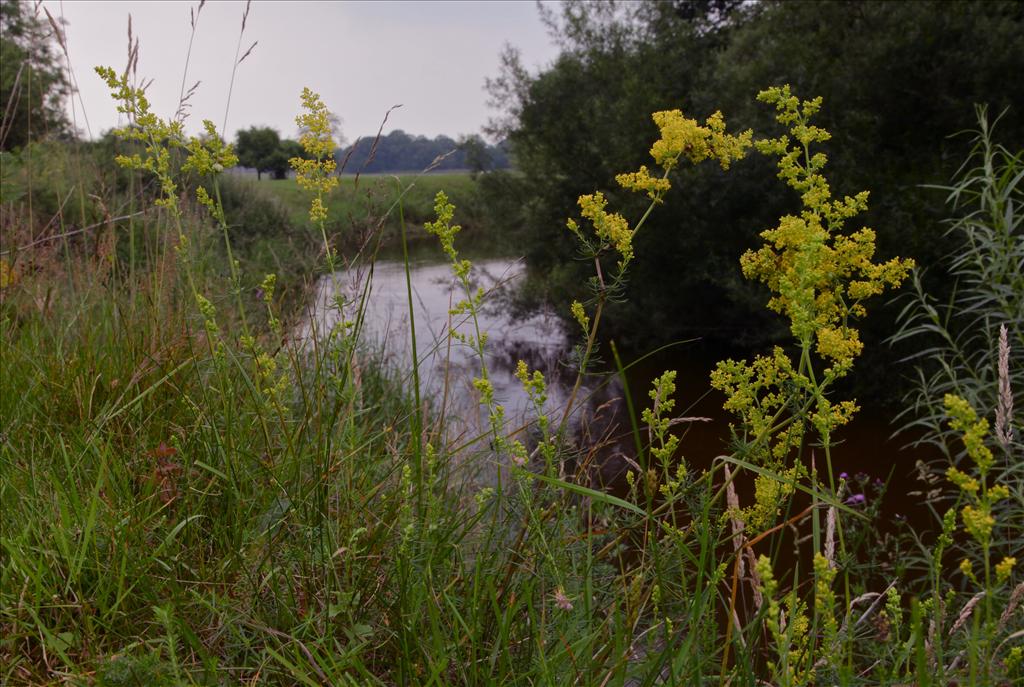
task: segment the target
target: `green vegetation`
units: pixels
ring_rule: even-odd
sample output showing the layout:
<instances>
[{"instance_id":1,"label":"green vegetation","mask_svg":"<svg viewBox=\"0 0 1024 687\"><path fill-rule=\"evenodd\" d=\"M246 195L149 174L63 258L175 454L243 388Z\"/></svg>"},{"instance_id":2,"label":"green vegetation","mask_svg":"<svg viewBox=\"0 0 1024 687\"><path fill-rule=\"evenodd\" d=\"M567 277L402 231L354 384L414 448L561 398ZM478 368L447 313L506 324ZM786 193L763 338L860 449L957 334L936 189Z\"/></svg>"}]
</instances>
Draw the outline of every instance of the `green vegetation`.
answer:
<instances>
[{"instance_id":1,"label":"green vegetation","mask_svg":"<svg viewBox=\"0 0 1024 687\"><path fill-rule=\"evenodd\" d=\"M252 127L238 132L235 146L240 165L257 170L257 180L261 180L263 172L272 173L274 179L284 179L290 169L289 160L293 157L299 157L304 153L297 142L281 138L277 131L268 127Z\"/></svg>"},{"instance_id":2,"label":"green vegetation","mask_svg":"<svg viewBox=\"0 0 1024 687\"><path fill-rule=\"evenodd\" d=\"M39 6L17 0L1 0L0 5L0 103L4 104L0 123L0 152L22 147L31 140L47 137L60 137L68 132L69 123L63 109L63 99L69 91L66 75L54 52L54 38L64 47L62 34L54 36L50 29L54 24L48 13L41 13Z\"/></svg>"},{"instance_id":3,"label":"green vegetation","mask_svg":"<svg viewBox=\"0 0 1024 687\"><path fill-rule=\"evenodd\" d=\"M951 282L939 267L953 240L934 229L942 219L942 194L922 186L946 184L968 152L967 139L946 137L974 125L974 103L988 103L993 115L1010 108L1000 123L1001 139L1014 151L1024 142L1024 91L1007 83L1005 75L1024 71L1024 15L1018 2L900 2L680 0L672 2L608 3L568 2L547 17L563 51L552 65L535 74L524 69L513 52L505 55L505 70L491 82L491 95L503 110L491 133L508 139L517 172L491 175L481 185L485 199L504 231L521 231L536 298L580 299L589 267L577 260L573 239L563 231L565 208L592 188L614 188L614 174L641 165L655 129L647 114L681 105L700 119L721 108L738 126L763 130L772 124L768 114L751 103L750 94L767 84L789 83L798 91L823 95L829 106L820 123L836 136L823 145L841 193L870 187L872 200L864 222L878 229L880 256L906 255L929 267L924 285L941 301L949 299ZM608 310L607 331L638 354L675 340L701 336L710 350L752 354L784 340L787 332L762 308L766 291L744 279L735 260L775 218L796 208L793 200L778 192L770 164L756 157L741 161L730 175L683 170L661 213L652 216L639 244L626 301ZM877 368L895 369L898 358L909 353L869 344L863 373L855 373L859 387L877 403L893 400L893 375L875 374ZM863 331L866 343L881 344L895 328L895 309L881 309ZM609 200L637 213L639 201L620 191L609 191Z\"/></svg>"},{"instance_id":4,"label":"green vegetation","mask_svg":"<svg viewBox=\"0 0 1024 687\"><path fill-rule=\"evenodd\" d=\"M759 92L768 123L738 126L732 112L654 108L652 131L630 165L597 172L579 161L578 175L604 180L591 186L554 173L536 187L586 185L561 211L560 229L580 259L578 299L558 305L579 333L575 384L565 407L547 411L548 379L521 361L514 370L536 412L527 426L513 426L495 394L479 317L490 295L477 287L463 241L461 201L478 208L477 184L534 184L526 177L427 174L409 177L338 177L331 114L316 92L302 90L302 155L292 157L295 182L224 178L238 157L209 121L198 138L153 112L135 74L98 68L128 124L95 145L32 141L3 157L0 253L0 683L15 685L591 685L1004 687L1024 680L1023 428L1022 152L999 139L982 108L966 160L947 188L953 295L930 293L927 278L905 256L875 255L884 234L861 226L870 213L867 192L821 152L832 141L840 158L846 133L823 124L842 103L800 99L789 85ZM780 210L730 258L739 277L766 289L752 292L782 343L767 353L720 361L711 379L733 420L732 439L713 460L692 455L676 405L677 373L667 369L645 394L625 389L626 484L614 493L597 489L601 445L571 431L570 419L587 385L628 377L617 347L601 362L605 325L646 289L677 279L703 256L677 256L660 282L637 277L661 247L649 238L677 202L714 206L707 177L746 204L746 190L771 186ZM834 471L832 452L859 406L838 382L866 364L868 308L912 275L896 336L912 347L919 382L902 419L927 425L925 439L946 448L942 462L923 467L937 529L903 530L881 547L880 486ZM442 334L441 344L468 347L480 360L470 382L484 414L476 433L453 430L448 394L433 398L420 383L419 359L393 368L362 337L375 260L390 240L405 260L412 350L417 334L408 255L419 224L451 264L454 314L467 322ZM305 337L306 285L328 283L337 318ZM670 6L707 21L742 3L719 0ZM658 313L639 333L657 339Z\"/></svg>"},{"instance_id":5,"label":"green vegetation","mask_svg":"<svg viewBox=\"0 0 1024 687\"><path fill-rule=\"evenodd\" d=\"M433 200L438 190L445 190L465 211L465 225L475 234L475 238L496 246L505 245L499 236L490 236L478 195L478 183L468 172L451 173L433 172L428 174L380 175L340 176L338 188L326 195L324 199L331 227L350 246L357 246L372 231L383 227L386 231L385 243L393 246L397 238L399 225L396 202L397 194L402 191L402 208L405 220L411 227L413 240L427 238L421 227L433 218ZM309 208L307 195L292 180L272 181L258 184L242 179L232 179L233 184L278 200L296 227L309 222Z\"/></svg>"},{"instance_id":6,"label":"green vegetation","mask_svg":"<svg viewBox=\"0 0 1024 687\"><path fill-rule=\"evenodd\" d=\"M336 154L339 166L346 162L344 172L372 174L418 172L429 167L438 171L469 171L478 172L507 168L509 163L506 147L502 145L488 145L480 136L474 135L462 137L458 140L442 135L429 139L423 136L413 136L399 129L382 136L361 137L352 145L340 150Z\"/></svg>"}]
</instances>

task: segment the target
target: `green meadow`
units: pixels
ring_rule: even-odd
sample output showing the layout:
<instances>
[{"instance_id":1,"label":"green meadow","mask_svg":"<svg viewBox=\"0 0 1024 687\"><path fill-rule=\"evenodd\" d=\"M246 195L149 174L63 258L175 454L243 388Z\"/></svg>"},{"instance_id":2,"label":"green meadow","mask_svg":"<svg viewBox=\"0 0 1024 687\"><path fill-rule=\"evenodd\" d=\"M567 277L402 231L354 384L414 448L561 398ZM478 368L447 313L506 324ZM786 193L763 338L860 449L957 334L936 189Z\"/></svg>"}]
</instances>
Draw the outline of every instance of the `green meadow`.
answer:
<instances>
[{"instance_id":1,"label":"green meadow","mask_svg":"<svg viewBox=\"0 0 1024 687\"><path fill-rule=\"evenodd\" d=\"M392 228L398 223L395 205L400 196L407 223L421 226L433 218L433 202L437 191L443 190L470 213L479 213L475 179L468 173L386 174L361 175L347 174L340 176L340 185L324 199L332 222L362 226L375 225L383 220L385 226ZM287 209L290 218L297 226L309 223L309 197L291 180L267 180L259 182L247 180L279 200Z\"/></svg>"}]
</instances>

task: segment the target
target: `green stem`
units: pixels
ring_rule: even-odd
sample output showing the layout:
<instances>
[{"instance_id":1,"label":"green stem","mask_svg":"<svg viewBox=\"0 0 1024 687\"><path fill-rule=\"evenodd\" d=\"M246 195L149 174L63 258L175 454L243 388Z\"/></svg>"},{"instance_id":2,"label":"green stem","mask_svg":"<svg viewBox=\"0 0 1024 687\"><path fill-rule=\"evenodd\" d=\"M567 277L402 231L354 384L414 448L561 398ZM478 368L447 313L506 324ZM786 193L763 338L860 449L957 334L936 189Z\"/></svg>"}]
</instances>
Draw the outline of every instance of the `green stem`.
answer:
<instances>
[{"instance_id":1,"label":"green stem","mask_svg":"<svg viewBox=\"0 0 1024 687\"><path fill-rule=\"evenodd\" d=\"M411 281L411 273L407 241L407 230L404 218L404 206L401 202L398 207L400 224L403 259L406 281L411 343L411 352L415 405L413 421L413 450L417 473L417 507L419 517L423 518L423 497L425 476L423 467L422 444L422 415L420 381L415 320L415 313Z\"/></svg>"}]
</instances>

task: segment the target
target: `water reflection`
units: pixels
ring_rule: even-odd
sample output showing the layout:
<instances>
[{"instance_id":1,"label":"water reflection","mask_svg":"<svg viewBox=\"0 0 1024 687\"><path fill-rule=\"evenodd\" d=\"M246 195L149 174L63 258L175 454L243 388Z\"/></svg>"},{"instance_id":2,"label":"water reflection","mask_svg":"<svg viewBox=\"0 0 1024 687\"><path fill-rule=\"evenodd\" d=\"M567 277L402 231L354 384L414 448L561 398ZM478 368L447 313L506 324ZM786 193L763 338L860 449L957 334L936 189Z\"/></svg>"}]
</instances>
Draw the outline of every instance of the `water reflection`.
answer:
<instances>
[{"instance_id":1,"label":"water reflection","mask_svg":"<svg viewBox=\"0 0 1024 687\"><path fill-rule=\"evenodd\" d=\"M493 258L475 261L471 274L474 289L483 288L488 295L477 323L487 338L485 359L497 402L504 405L509 432L522 427L521 438L527 438L536 413L514 373L517 362L523 359L531 370L542 370L548 383L548 397L544 409L555 424L560 420L576 374L564 363L573 352L561 320L551 312L543 310L516 316L510 299L526 272L521 259ZM481 374L480 360L470 346L449 335L452 331L475 336L475 326L469 314L449 315L451 309L465 294L446 263L424 260L411 264L410 274L421 390L435 417L444 416L447 443L459 446L484 433L488 418L471 381ZM405 268L403 262L380 260L375 265L365 311L364 340L378 350L386 362L403 371L411 385L412 349L409 306ZM355 300L368 271L361 274L341 272L320 282L315 299L314 314L303 335L322 337L341 317L332 294L336 288L349 300ZM591 389L583 388L579 398L591 397Z\"/></svg>"}]
</instances>

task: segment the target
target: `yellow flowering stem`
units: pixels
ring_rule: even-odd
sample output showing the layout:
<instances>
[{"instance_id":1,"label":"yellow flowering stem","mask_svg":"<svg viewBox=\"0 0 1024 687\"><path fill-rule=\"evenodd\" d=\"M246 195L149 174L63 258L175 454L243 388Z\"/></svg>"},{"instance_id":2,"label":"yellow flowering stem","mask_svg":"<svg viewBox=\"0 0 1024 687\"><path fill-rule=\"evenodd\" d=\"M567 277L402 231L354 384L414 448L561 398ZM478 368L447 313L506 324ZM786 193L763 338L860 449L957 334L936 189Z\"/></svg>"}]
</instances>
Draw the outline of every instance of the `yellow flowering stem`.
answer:
<instances>
[{"instance_id":1,"label":"yellow flowering stem","mask_svg":"<svg viewBox=\"0 0 1024 687\"><path fill-rule=\"evenodd\" d=\"M406 226L404 215L404 205L400 202L398 206L402 248L406 279L411 345L411 350L415 408L413 419L413 451L417 469L417 509L421 522L424 516L424 486L425 480L422 450L422 428L423 424L421 402L417 344L415 322L415 314L412 290Z\"/></svg>"},{"instance_id":2,"label":"yellow flowering stem","mask_svg":"<svg viewBox=\"0 0 1024 687\"><path fill-rule=\"evenodd\" d=\"M609 290L605 283L599 257L595 254L594 259L596 274L600 288L597 298L594 315L592 319L578 373L562 416L557 434L559 438L563 436L585 373L593 353L603 309L606 302ZM653 198L631 232L634 237L644 224L657 204L661 202L665 191L660 191ZM630 261L625 257L619 265L620 269L613 282L613 286L620 284ZM670 169L666 170L660 179L667 179Z\"/></svg>"},{"instance_id":3,"label":"yellow flowering stem","mask_svg":"<svg viewBox=\"0 0 1024 687\"><path fill-rule=\"evenodd\" d=\"M759 534L743 544L740 549L734 552L734 566L731 587L730 607L727 622L726 636L723 643L723 656L720 673L723 683L727 674L729 654L733 629L733 619L736 614L736 610L740 573L739 568L744 550L751 549L758 543L774 533L797 523L817 508L812 504L796 515L781 523Z\"/></svg>"}]
</instances>

